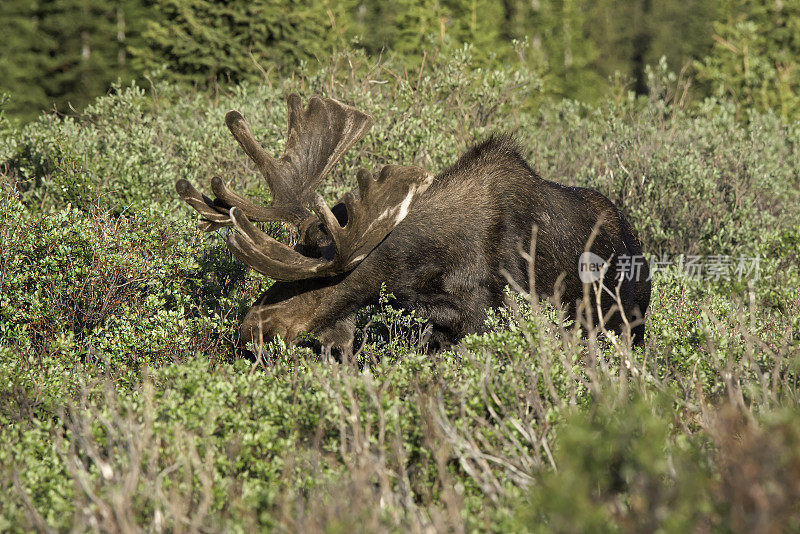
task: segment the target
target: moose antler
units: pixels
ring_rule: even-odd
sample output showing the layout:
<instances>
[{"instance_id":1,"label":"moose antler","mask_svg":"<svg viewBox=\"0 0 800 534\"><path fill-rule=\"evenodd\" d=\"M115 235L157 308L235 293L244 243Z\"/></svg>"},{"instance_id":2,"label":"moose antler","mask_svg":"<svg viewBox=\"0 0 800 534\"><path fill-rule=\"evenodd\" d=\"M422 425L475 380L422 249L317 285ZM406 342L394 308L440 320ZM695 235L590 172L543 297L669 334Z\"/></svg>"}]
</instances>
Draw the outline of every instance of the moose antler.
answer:
<instances>
[{"instance_id":1,"label":"moose antler","mask_svg":"<svg viewBox=\"0 0 800 534\"><path fill-rule=\"evenodd\" d=\"M281 220L298 224L312 215L306 208L317 186L348 149L366 134L373 122L369 115L335 100L312 97L306 110L302 109L300 96L292 94L287 98L289 126L285 152L277 161L255 139L247 123L238 111L229 111L225 118L228 128L247 154L256 164L267 182L273 197L272 207L261 207L228 189L219 177L212 178L211 186L217 198L213 201L201 194L187 180L180 180L175 184L179 195L202 215L201 228L208 231L233 224L228 213L231 207L239 207L251 220L259 222Z\"/></svg>"},{"instance_id":2,"label":"moose antler","mask_svg":"<svg viewBox=\"0 0 800 534\"><path fill-rule=\"evenodd\" d=\"M256 270L275 279L288 281L340 273L353 268L404 219L417 196L426 190L434 178L421 168L390 165L383 168L376 181L368 171L361 169L357 175L359 194L347 193L343 200L347 213L347 223L343 228L320 196L314 192L316 187L349 148L365 135L373 122L370 116L335 100L312 97L306 110L302 109L299 95L293 94L287 98L289 130L284 155L276 160L255 140L247 123L238 111L229 111L225 120L233 135L264 176L273 195L273 204L268 207L259 206L228 189L220 178L213 177L210 184L217 198L213 201L200 193L186 180L177 181L176 188L181 197L203 215L199 226L206 231L233 225L238 232L228 237L228 246L236 256ZM312 228L324 234L323 244L330 243L319 257L309 257L279 242L254 226L251 221L271 221L276 220L290 222L306 230Z\"/></svg>"}]
</instances>

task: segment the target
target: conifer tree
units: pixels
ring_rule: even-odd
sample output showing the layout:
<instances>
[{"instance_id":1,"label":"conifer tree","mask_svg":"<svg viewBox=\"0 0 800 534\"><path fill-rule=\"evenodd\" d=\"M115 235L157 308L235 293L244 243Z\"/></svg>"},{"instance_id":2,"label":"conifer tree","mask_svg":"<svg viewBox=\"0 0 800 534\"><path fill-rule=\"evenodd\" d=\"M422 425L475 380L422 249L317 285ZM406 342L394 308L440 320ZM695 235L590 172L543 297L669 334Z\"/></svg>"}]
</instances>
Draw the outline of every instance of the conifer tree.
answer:
<instances>
[{"instance_id":1,"label":"conifer tree","mask_svg":"<svg viewBox=\"0 0 800 534\"><path fill-rule=\"evenodd\" d=\"M38 0L19 0L14 2L0 2L0 20L4 21L6 37L3 44L4 49L0 57L0 90L8 93L10 97L6 109L10 116L22 116L27 118L33 115L48 103L48 95L42 83L42 73L47 72L51 65L50 51L56 47L53 38L40 31L40 20L38 16Z\"/></svg>"},{"instance_id":2,"label":"conifer tree","mask_svg":"<svg viewBox=\"0 0 800 534\"><path fill-rule=\"evenodd\" d=\"M590 38L589 25L590 15L581 0L562 0L542 1L538 0L532 3L533 7L531 15L531 36L533 47L531 60L541 70L545 72L544 82L546 89L554 95L567 96L584 100L594 100L602 88L604 80L592 67L593 62L600 56L600 52Z\"/></svg>"},{"instance_id":3,"label":"conifer tree","mask_svg":"<svg viewBox=\"0 0 800 534\"><path fill-rule=\"evenodd\" d=\"M792 119L800 119L800 4L797 0L782 2L771 0L725 0L720 18L715 24L715 42L713 50L707 57L695 63L699 76L708 83L713 91L722 96L733 96L740 108L771 109L781 116Z\"/></svg>"},{"instance_id":4,"label":"conifer tree","mask_svg":"<svg viewBox=\"0 0 800 534\"><path fill-rule=\"evenodd\" d=\"M146 45L130 48L136 59L136 67L143 70L168 65L168 76L184 81L206 84L217 81L241 81L247 79L262 79L262 71L288 74L303 62L315 59L324 59L338 45L344 44L343 36L346 26L343 15L343 3L325 0L312 0L293 2L278 0L230 0L223 2L212 0L156 0L155 7L160 17L149 22L145 33Z\"/></svg>"},{"instance_id":5,"label":"conifer tree","mask_svg":"<svg viewBox=\"0 0 800 534\"><path fill-rule=\"evenodd\" d=\"M117 78L127 79L132 75L127 62L126 47L137 39L143 22L142 13L146 11L142 0L22 0L0 3L0 18L11 29L4 53L0 60L0 89L10 93L9 113L25 119L33 117L43 108L56 108L62 112L69 112L70 108L79 109L96 96L105 92Z\"/></svg>"},{"instance_id":6,"label":"conifer tree","mask_svg":"<svg viewBox=\"0 0 800 534\"><path fill-rule=\"evenodd\" d=\"M511 46L510 39L503 39L503 32L507 19L506 6L502 3L495 0L449 0L446 4L448 9L447 32L458 43L472 43L474 55L477 59L484 59L491 56L495 56L504 59L509 58L513 51Z\"/></svg>"}]
</instances>

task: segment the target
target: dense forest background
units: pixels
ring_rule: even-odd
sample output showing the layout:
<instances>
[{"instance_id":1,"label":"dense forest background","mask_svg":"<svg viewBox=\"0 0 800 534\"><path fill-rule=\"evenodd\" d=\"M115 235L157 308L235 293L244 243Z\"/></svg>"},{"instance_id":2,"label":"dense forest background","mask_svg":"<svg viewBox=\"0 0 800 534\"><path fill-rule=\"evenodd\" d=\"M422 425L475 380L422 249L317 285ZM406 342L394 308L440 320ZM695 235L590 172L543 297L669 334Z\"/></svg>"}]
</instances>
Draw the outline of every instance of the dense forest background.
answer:
<instances>
[{"instance_id":1,"label":"dense forest background","mask_svg":"<svg viewBox=\"0 0 800 534\"><path fill-rule=\"evenodd\" d=\"M744 108L771 109L786 117L800 116L800 2L796 0L596 0L400 0L392 3L375 0L310 0L286 2L278 0L20 0L0 4L6 38L0 64L0 92L9 93L2 104L8 116L26 121L45 109L68 113L80 110L94 98L107 92L115 81L147 83L160 76L206 87L245 80L272 81L300 71L316 70L337 51L356 47L372 57L391 56L411 72L422 68L432 52L472 43L473 53L486 67L518 62L535 71L544 80L540 91L531 97L532 104L542 97L571 98L593 103L621 91L632 90L640 94L647 92L646 67L664 59L672 70L692 79L691 94L700 98L724 92Z\"/></svg>"}]
</instances>

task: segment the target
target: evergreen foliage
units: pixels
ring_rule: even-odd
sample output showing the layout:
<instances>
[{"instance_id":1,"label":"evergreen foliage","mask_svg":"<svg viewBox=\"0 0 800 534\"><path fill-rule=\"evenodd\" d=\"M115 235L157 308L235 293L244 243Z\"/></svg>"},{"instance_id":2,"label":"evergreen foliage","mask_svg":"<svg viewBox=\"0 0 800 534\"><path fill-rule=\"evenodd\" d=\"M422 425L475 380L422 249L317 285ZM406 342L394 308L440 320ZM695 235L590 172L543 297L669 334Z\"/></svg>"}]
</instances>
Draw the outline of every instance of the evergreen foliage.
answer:
<instances>
[{"instance_id":1,"label":"evergreen foliage","mask_svg":"<svg viewBox=\"0 0 800 534\"><path fill-rule=\"evenodd\" d=\"M355 14L358 25L354 27L357 43L371 55L395 52L406 66L418 66L424 55L430 53L434 44L438 50L449 47L458 48L465 43L473 45L477 56L487 61L512 59L514 50L511 42L512 38L518 38L523 34L511 31L509 24L514 17L511 2L507 3L485 0L402 0L398 2L387 3L374 0L368 0L360 3Z\"/></svg>"},{"instance_id":2,"label":"evergreen foliage","mask_svg":"<svg viewBox=\"0 0 800 534\"><path fill-rule=\"evenodd\" d=\"M783 1L751 0L730 0L725 3L723 18L715 23L714 48L708 56L696 62L699 76L710 84L716 95L733 97L741 110L755 109L761 111L772 109L781 116L800 120L800 2L796 0Z\"/></svg>"},{"instance_id":3,"label":"evergreen foliage","mask_svg":"<svg viewBox=\"0 0 800 534\"><path fill-rule=\"evenodd\" d=\"M44 108L57 109L62 112L81 109L93 98L105 92L117 78L128 79L133 75L126 47L136 45L139 40L146 10L142 0L23 0L0 3L0 19L10 30L0 60L0 90L6 91L12 96L6 110L11 114L29 120Z\"/></svg>"},{"instance_id":4,"label":"evergreen foliage","mask_svg":"<svg viewBox=\"0 0 800 534\"><path fill-rule=\"evenodd\" d=\"M673 71L692 66L683 76L698 81L691 90L697 101L708 95L734 94L742 108L773 109L783 117L799 116L800 5L796 0L781 2L770 0L633 0L629 2L574 0L399 0L391 3L378 0L227 0L223 2L208 0L60 0L23 0L0 4L0 14L10 30L5 52L0 58L0 90L12 95L5 108L9 116L30 120L40 109L56 107L62 112L81 109L91 97L109 90L113 81L155 76L202 86L243 81L272 84L303 71L314 71L331 59L333 53L352 46L365 50L371 58L392 56L398 69L419 73L434 51L456 50L468 43L483 68L522 62L542 75L544 85L531 93L531 103L554 97L595 103L629 89L641 95L647 91L647 66L657 64L663 56Z\"/></svg>"},{"instance_id":5,"label":"evergreen foliage","mask_svg":"<svg viewBox=\"0 0 800 534\"><path fill-rule=\"evenodd\" d=\"M17 2L3 2L0 6L0 20L4 21L6 37L3 44L4 49L0 57L0 89L14 94L14 101L5 103L5 109L9 114L35 115L48 104L48 95L41 76L50 63L49 50L53 46L52 39L39 30L39 24L34 14L37 0L21 0Z\"/></svg>"},{"instance_id":6,"label":"evergreen foliage","mask_svg":"<svg viewBox=\"0 0 800 534\"><path fill-rule=\"evenodd\" d=\"M211 0L157 0L154 5L158 15L155 20L150 20L144 33L145 41L142 46L131 48L141 71L167 66L166 75L171 78L192 83L237 82L263 79L268 72L275 72L282 76L289 75L302 64L313 59L324 60L342 41L341 16L344 5L336 0L317 0L294 2L279 0L234 0L223 2Z\"/></svg>"}]
</instances>

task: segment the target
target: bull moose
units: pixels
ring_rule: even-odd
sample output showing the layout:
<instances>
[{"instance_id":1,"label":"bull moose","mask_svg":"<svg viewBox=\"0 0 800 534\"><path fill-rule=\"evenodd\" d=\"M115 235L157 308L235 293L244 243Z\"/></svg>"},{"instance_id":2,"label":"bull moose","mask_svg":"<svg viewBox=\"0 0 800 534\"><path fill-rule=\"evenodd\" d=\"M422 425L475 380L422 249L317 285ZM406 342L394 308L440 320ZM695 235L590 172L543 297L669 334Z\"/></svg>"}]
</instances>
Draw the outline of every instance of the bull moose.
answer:
<instances>
[{"instance_id":1,"label":"bull moose","mask_svg":"<svg viewBox=\"0 0 800 534\"><path fill-rule=\"evenodd\" d=\"M288 96L288 132L284 154L277 160L262 148L239 111L228 111L225 120L232 134L262 173L272 194L272 205L263 207L230 190L218 176L210 181L215 200L202 195L185 179L175 183L178 194L201 214L200 227L207 231L233 226L226 243L236 258L275 281L246 314L240 328L241 343L262 342L278 334L289 343L305 332L316 335L324 349L352 352L356 313L361 308L377 302L383 283L400 305L430 320L429 347L444 347L484 327L487 308L502 306L507 283L530 291L531 282L540 298L556 296L573 318L580 312L587 290L598 292L588 301L596 302L593 325L602 317L606 329L622 332L628 322L634 343L643 341L643 318L651 297L646 263L637 277L617 277L623 258L641 258L641 245L632 227L612 202L595 190L565 186L543 179L528 165L511 136L493 136L468 150L453 166L436 175L416 166L385 165L376 176L364 169L357 171L357 186L330 209L315 189L348 149L366 135L374 120L367 114L334 99L313 96L304 110L298 94ZM253 222L281 221L296 225L300 239L290 248L254 226ZM578 261L589 251L606 262L596 285L581 278ZM534 259L524 251L535 250Z\"/></svg>"}]
</instances>

